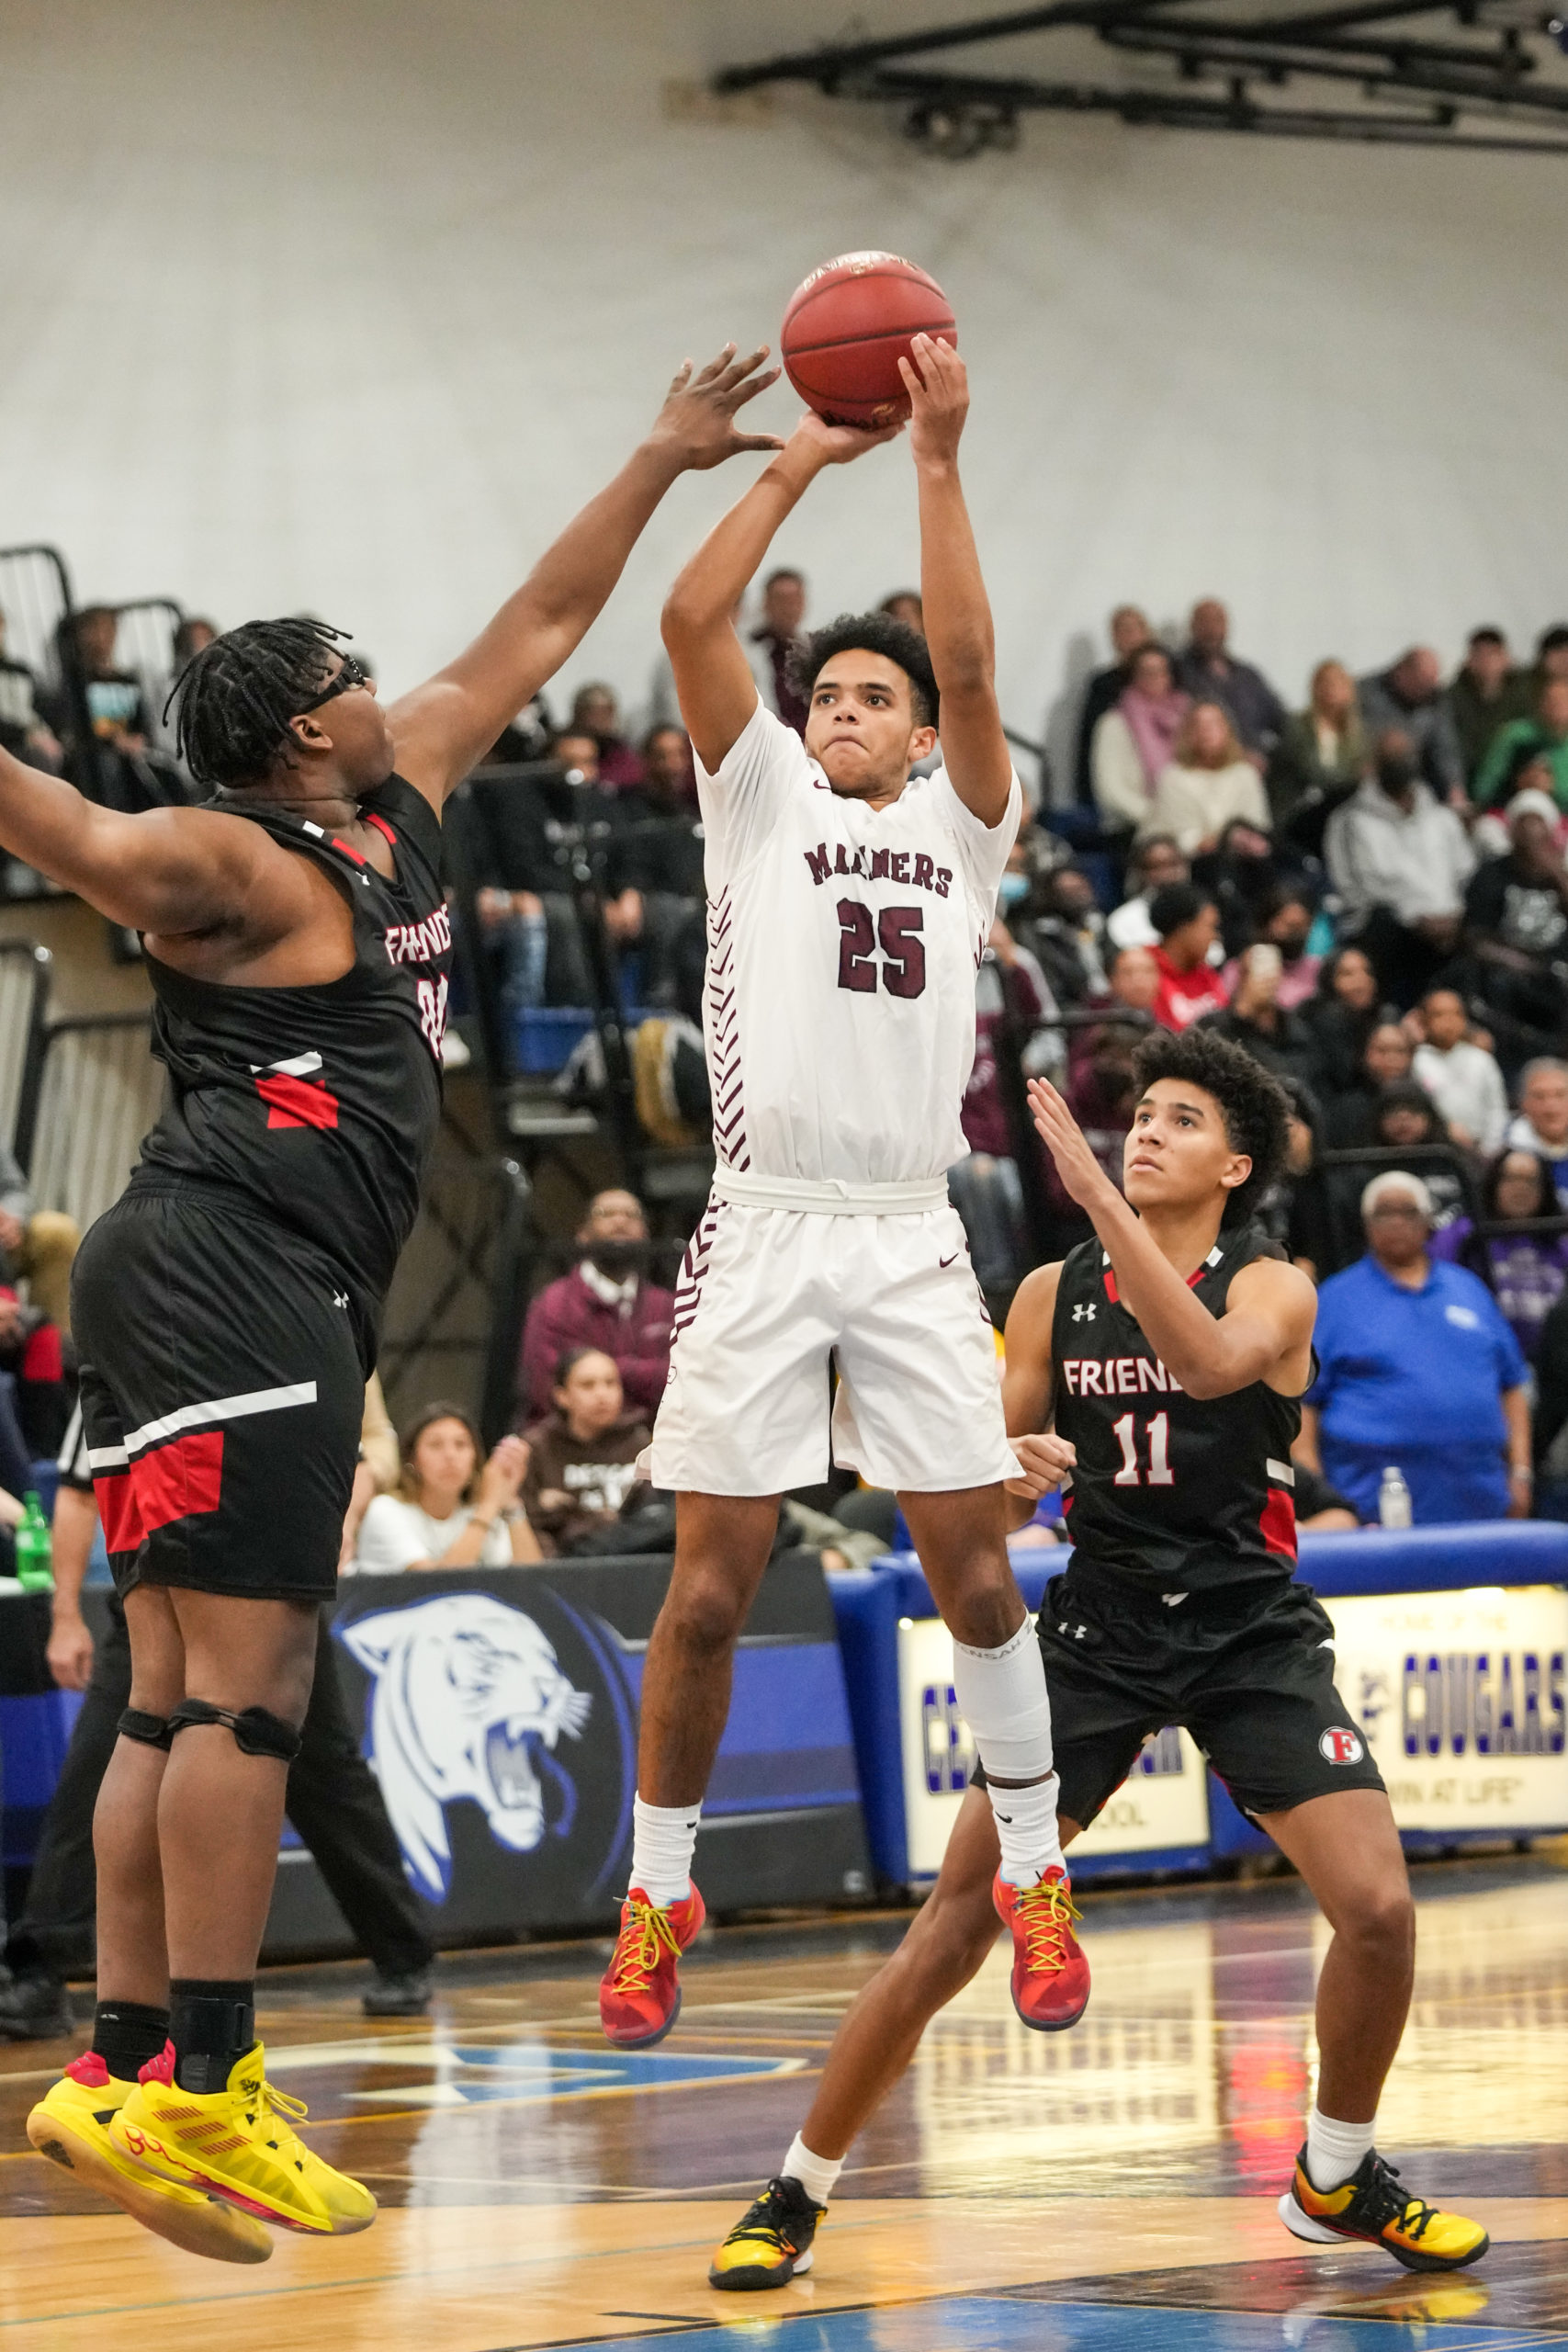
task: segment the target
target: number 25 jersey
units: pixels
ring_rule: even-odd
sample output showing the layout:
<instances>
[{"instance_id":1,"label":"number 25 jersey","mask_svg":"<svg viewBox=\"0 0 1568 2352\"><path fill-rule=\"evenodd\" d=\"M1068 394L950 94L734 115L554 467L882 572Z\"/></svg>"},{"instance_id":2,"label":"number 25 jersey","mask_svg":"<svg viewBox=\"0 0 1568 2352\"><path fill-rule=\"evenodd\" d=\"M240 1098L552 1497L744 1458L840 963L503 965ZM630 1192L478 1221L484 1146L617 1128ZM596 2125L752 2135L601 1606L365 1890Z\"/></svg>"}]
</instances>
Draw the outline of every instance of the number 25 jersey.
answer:
<instances>
[{"instance_id":1,"label":"number 25 jersey","mask_svg":"<svg viewBox=\"0 0 1568 2352\"><path fill-rule=\"evenodd\" d=\"M975 1056L975 976L994 916L998 888L1022 811L1016 775L1002 822L988 829L962 802L944 772L911 780L897 801L879 811L835 794L799 738L761 704L715 775L696 769L704 827L708 939L704 1019L719 1165L768 1177L872 1185L937 1178L967 1150L958 1115Z\"/></svg>"},{"instance_id":2,"label":"number 25 jersey","mask_svg":"<svg viewBox=\"0 0 1568 2352\"><path fill-rule=\"evenodd\" d=\"M1282 1581L1295 1570L1296 1537L1290 1452L1300 1429L1301 1405L1258 1381L1224 1396L1199 1400L1179 1388L1118 1295L1115 1276L1100 1243L1095 1238L1077 1246L1062 1265L1053 1324L1055 1430L1077 1453L1066 1516L1080 1571L1104 1566L1162 1595ZM1214 1317L1224 1314L1231 1281L1242 1268L1275 1251L1256 1226L1226 1229L1190 1286Z\"/></svg>"}]
</instances>

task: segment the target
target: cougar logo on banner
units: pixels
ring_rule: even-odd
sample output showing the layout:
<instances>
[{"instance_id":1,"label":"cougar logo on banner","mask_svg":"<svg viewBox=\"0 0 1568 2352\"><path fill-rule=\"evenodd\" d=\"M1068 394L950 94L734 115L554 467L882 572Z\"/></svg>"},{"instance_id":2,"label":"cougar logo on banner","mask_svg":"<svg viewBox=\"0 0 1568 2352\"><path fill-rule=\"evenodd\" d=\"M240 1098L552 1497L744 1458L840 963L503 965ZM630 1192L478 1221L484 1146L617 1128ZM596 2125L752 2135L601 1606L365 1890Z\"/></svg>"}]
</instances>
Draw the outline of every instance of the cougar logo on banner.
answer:
<instances>
[{"instance_id":1,"label":"cougar logo on banner","mask_svg":"<svg viewBox=\"0 0 1568 2352\"><path fill-rule=\"evenodd\" d=\"M455 1800L470 1799L482 1808L493 1838L515 1852L533 1852L547 1833L545 1775L556 1787L560 1809L552 1832L566 1836L576 1808L575 1785L553 1754L561 1734L579 1736L593 1702L561 1673L553 1646L530 1617L487 1594L468 1592L362 1617L337 1628L338 1637L374 1679L368 1751L411 1875L418 1889L434 1902L444 1901L451 1878L451 1851L444 1808Z\"/></svg>"}]
</instances>

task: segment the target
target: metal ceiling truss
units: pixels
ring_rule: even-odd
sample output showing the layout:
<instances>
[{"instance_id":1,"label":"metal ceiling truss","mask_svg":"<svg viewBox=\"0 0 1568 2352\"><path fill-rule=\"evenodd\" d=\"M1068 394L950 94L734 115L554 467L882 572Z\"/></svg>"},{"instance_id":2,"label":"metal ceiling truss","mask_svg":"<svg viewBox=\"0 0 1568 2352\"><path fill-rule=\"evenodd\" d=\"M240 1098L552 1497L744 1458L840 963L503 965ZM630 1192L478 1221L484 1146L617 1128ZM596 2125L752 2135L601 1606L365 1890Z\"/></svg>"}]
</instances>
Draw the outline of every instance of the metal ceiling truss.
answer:
<instances>
[{"instance_id":1,"label":"metal ceiling truss","mask_svg":"<svg viewBox=\"0 0 1568 2352\"><path fill-rule=\"evenodd\" d=\"M901 108L909 135L931 152L955 160L1015 144L1021 115L1036 110L1111 114L1129 124L1370 143L1551 153L1568 153L1568 77L1551 73L1555 51L1568 47L1568 26L1533 7L1487 0L1360 0L1272 16L1201 14L1204 0L1055 0L1053 5L835 44L722 69L712 85L720 96L790 83L813 86L829 96ZM944 52L1067 28L1089 32L1115 51L1168 59L1175 70L1170 84L1043 80L1029 74L957 70L937 62ZM1281 104L1276 95L1303 79L1330 85L1319 105ZM1434 21L1447 17L1467 39L1434 38ZM1359 91L1360 105L1333 102L1347 84Z\"/></svg>"}]
</instances>

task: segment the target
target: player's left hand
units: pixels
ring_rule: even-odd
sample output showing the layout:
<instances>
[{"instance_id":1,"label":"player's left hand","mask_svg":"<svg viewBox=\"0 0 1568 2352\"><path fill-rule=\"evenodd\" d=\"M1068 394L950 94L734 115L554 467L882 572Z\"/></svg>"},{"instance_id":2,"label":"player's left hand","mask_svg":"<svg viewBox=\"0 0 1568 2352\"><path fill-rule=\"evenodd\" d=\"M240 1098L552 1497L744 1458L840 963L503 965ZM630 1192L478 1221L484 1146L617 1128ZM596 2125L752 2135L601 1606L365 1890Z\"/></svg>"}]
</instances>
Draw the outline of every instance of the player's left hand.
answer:
<instances>
[{"instance_id":1,"label":"player's left hand","mask_svg":"<svg viewBox=\"0 0 1568 2352\"><path fill-rule=\"evenodd\" d=\"M1027 1092L1034 1125L1052 1155L1064 1187L1074 1201L1089 1213L1113 1188L1063 1097L1048 1080L1038 1077L1029 1081Z\"/></svg>"},{"instance_id":2,"label":"player's left hand","mask_svg":"<svg viewBox=\"0 0 1568 2352\"><path fill-rule=\"evenodd\" d=\"M738 357L736 345L729 344L700 371L686 360L675 377L649 435L650 442L675 454L683 469L706 470L740 452L775 451L785 446L780 437L771 434L745 435L735 423L738 411L777 380L781 371L777 367L758 374L770 348L764 344L744 358Z\"/></svg>"},{"instance_id":3,"label":"player's left hand","mask_svg":"<svg viewBox=\"0 0 1568 2352\"><path fill-rule=\"evenodd\" d=\"M911 401L911 450L917 465L925 462L950 464L954 462L969 404L965 364L953 347L926 334L917 334L910 343L915 364L899 357L899 371Z\"/></svg>"},{"instance_id":4,"label":"player's left hand","mask_svg":"<svg viewBox=\"0 0 1568 2352\"><path fill-rule=\"evenodd\" d=\"M1019 1464L1019 1477L1004 1481L1004 1492L1037 1501L1046 1493L1061 1486L1076 1466L1076 1449L1072 1443L1053 1434L1029 1434L1008 1441Z\"/></svg>"}]
</instances>

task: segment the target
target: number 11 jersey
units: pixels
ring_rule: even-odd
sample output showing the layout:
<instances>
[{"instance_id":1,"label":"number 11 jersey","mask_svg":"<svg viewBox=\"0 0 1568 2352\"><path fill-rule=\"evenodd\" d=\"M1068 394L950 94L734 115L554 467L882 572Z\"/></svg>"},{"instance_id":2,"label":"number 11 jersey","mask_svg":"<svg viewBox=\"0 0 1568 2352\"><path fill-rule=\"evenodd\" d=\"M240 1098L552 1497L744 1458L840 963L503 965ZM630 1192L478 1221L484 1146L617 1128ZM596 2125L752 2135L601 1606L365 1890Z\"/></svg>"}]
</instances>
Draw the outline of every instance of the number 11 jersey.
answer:
<instances>
[{"instance_id":1,"label":"number 11 jersey","mask_svg":"<svg viewBox=\"0 0 1568 2352\"><path fill-rule=\"evenodd\" d=\"M836 795L798 737L761 704L715 775L696 767L704 825L708 934L705 1027L719 1166L766 1177L864 1185L933 1180L967 1151L958 1114L975 1057L975 976L995 913L998 888L1022 813L1016 775L1003 820L989 829L964 806L944 772L911 780L897 801L879 811Z\"/></svg>"},{"instance_id":2,"label":"number 11 jersey","mask_svg":"<svg viewBox=\"0 0 1568 2352\"><path fill-rule=\"evenodd\" d=\"M1258 1381L1224 1396L1199 1400L1179 1388L1118 1295L1115 1275L1100 1242L1093 1238L1073 1249L1061 1268L1053 1326L1055 1430L1076 1448L1077 1464L1066 1511L1078 1573L1103 1567L1134 1580L1169 1602L1190 1591L1279 1586L1295 1572L1296 1537L1290 1452L1300 1429L1301 1405ZM1276 1250L1257 1227L1226 1228L1190 1286L1214 1317L1224 1314L1231 1281L1242 1268Z\"/></svg>"}]
</instances>

